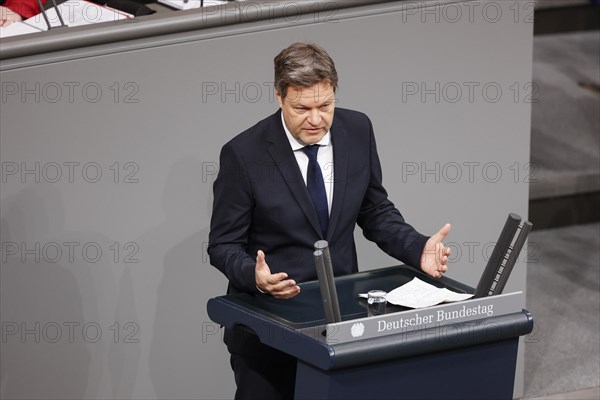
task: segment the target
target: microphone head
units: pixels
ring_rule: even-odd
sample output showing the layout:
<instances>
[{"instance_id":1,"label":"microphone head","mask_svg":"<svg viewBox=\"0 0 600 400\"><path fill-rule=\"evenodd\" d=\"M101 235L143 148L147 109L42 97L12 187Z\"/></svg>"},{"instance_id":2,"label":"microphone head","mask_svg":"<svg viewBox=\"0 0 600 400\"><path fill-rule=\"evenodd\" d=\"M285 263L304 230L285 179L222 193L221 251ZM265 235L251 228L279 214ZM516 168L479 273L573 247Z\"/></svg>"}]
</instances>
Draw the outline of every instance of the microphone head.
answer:
<instances>
[{"instance_id":1,"label":"microphone head","mask_svg":"<svg viewBox=\"0 0 600 400\"><path fill-rule=\"evenodd\" d=\"M328 248L328 242L325 240L320 240L316 242L315 242L314 246L315 250L324 250Z\"/></svg>"}]
</instances>

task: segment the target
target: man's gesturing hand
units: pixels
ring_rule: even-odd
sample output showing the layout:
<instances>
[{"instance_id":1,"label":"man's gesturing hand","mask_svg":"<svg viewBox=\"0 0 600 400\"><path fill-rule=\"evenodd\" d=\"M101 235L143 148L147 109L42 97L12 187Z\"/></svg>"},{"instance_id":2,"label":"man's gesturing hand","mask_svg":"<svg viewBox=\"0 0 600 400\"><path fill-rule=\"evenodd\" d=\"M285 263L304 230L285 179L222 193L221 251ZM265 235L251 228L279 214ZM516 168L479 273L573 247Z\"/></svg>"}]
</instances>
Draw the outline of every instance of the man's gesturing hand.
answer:
<instances>
[{"instance_id":1,"label":"man's gesturing hand","mask_svg":"<svg viewBox=\"0 0 600 400\"><path fill-rule=\"evenodd\" d=\"M421 269L428 274L436 278L440 278L443 273L447 271L447 262L450 255L450 248L443 246L443 241L450 231L451 229L451 224L446 224L435 234L427 241L421 257Z\"/></svg>"},{"instance_id":2,"label":"man's gesturing hand","mask_svg":"<svg viewBox=\"0 0 600 400\"><path fill-rule=\"evenodd\" d=\"M265 253L260 249L257 253L255 273L256 286L260 290L277 298L284 299L289 299L299 294L300 288L293 279L287 279L288 275L285 273L281 273L271 274L271 270L265 260Z\"/></svg>"}]
</instances>

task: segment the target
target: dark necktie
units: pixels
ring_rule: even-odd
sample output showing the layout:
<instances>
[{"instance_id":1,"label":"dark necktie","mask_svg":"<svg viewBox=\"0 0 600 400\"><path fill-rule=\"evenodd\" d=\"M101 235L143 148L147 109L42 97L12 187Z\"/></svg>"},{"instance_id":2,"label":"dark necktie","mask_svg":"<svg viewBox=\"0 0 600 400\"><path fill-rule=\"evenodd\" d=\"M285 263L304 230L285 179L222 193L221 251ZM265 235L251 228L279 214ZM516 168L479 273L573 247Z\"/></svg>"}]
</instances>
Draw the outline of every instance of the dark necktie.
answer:
<instances>
[{"instance_id":1,"label":"dark necktie","mask_svg":"<svg viewBox=\"0 0 600 400\"><path fill-rule=\"evenodd\" d=\"M323 236L324 238L326 235L329 221L328 204L324 181L320 166L317 160L317 153L319 149L319 145L313 145L302 148L309 160L307 174L307 188L313 202L316 211Z\"/></svg>"}]
</instances>

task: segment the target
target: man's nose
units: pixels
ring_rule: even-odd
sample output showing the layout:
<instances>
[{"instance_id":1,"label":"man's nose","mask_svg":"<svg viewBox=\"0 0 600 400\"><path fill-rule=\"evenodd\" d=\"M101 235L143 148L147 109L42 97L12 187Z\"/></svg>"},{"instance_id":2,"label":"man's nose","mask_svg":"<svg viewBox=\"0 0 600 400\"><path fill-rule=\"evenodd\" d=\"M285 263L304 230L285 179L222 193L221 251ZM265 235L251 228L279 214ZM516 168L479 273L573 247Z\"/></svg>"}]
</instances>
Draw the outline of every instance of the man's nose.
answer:
<instances>
[{"instance_id":1,"label":"man's nose","mask_svg":"<svg viewBox=\"0 0 600 400\"><path fill-rule=\"evenodd\" d=\"M321 120L321 115L319 110L315 109L316 110L311 110L309 116L309 123L314 126L317 125L319 125Z\"/></svg>"}]
</instances>

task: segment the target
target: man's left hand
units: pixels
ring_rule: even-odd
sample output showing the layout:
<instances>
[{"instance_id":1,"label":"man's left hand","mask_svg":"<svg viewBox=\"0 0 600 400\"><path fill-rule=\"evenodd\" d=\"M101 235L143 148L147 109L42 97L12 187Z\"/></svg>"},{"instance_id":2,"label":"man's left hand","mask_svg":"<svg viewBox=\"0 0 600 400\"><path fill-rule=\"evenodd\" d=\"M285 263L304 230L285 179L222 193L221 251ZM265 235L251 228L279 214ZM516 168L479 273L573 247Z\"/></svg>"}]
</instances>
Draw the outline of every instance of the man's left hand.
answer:
<instances>
[{"instance_id":1,"label":"man's left hand","mask_svg":"<svg viewBox=\"0 0 600 400\"><path fill-rule=\"evenodd\" d=\"M440 278L443 273L447 271L447 262L450 255L450 248L444 246L443 241L450 231L452 226L448 223L435 234L428 239L424 248L421 259L421 269L426 273L436 278Z\"/></svg>"}]
</instances>

